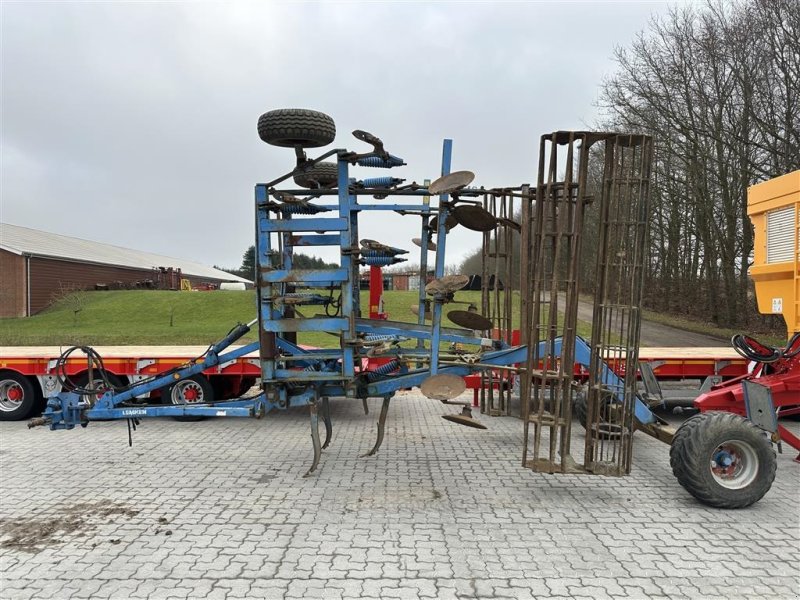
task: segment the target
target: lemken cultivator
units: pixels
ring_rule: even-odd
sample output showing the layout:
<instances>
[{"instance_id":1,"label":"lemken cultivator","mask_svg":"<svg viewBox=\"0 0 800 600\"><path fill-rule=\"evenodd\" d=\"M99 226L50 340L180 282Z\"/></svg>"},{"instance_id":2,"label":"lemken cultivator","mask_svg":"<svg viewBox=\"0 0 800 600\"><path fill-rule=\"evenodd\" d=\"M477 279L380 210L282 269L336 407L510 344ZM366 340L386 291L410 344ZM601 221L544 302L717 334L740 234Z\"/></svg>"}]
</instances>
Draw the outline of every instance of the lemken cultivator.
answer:
<instances>
[{"instance_id":1,"label":"lemken cultivator","mask_svg":"<svg viewBox=\"0 0 800 600\"><path fill-rule=\"evenodd\" d=\"M311 159L305 150L331 144L336 132L333 120L323 113L298 108L268 111L258 121L258 135L268 144L294 149L297 164L291 172L255 187L257 318L245 325L239 324L201 356L179 367L128 386L61 385L49 398L45 414L29 423L62 430L87 425L93 420L126 419L131 432L145 417L262 417L273 410L308 406L314 455L308 474L317 469L322 451L332 440L329 399L383 399L372 456L381 447L390 401L397 391L418 386L429 399L456 406L456 413L443 417L458 424L486 429L467 403L456 399L465 389L463 377L479 372L483 380L481 411L490 416L517 416L524 422L523 466L540 472L624 475L630 472L634 431L638 429L670 443L674 432L649 409L649 395L636 392L642 282L645 264L652 140L648 136L598 132L561 131L541 136L537 184L486 189L472 186L473 172L451 170L452 141L444 139L440 178L420 184L382 173L407 163L386 149L382 140L362 130L353 131L362 151L335 149ZM403 261L408 251L360 236L359 215L374 210L419 224L419 296L413 308L417 323L363 319L359 296L359 269L363 266L387 266ZM260 358L261 390L255 396L205 403L187 397L158 404L148 401L149 393L257 350ZM770 487L760 473L769 471L769 456L753 453L746 481L734 473L718 474L719 447L691 459L710 480L700 495L680 476L681 483L701 500L715 506L744 506L758 500ZM484 273L481 309L459 297L468 277L445 274L447 232L457 225L482 234ZM583 231L591 229L596 238L594 314L591 342L577 336L578 297L583 261ZM292 264L295 248L338 247L339 265L329 270L302 270ZM331 334L331 348L307 347L297 342L305 331ZM104 375L102 357L86 346L90 382ZM258 328L258 342L233 347L253 326ZM586 430L582 438L572 438L573 411ZM681 461L689 451L688 435L679 435ZM445 313L456 328L441 326L447 305L466 308ZM574 365L582 365L586 386L577 385ZM518 379L521 399L516 409L510 392ZM428 281L429 252L435 252L432 280ZM365 169L379 170L379 177L361 177ZM629 364L622 375L608 364ZM514 247L521 247L520 260L511 260ZM320 416L326 431L322 441L319 431Z\"/></svg>"}]
</instances>

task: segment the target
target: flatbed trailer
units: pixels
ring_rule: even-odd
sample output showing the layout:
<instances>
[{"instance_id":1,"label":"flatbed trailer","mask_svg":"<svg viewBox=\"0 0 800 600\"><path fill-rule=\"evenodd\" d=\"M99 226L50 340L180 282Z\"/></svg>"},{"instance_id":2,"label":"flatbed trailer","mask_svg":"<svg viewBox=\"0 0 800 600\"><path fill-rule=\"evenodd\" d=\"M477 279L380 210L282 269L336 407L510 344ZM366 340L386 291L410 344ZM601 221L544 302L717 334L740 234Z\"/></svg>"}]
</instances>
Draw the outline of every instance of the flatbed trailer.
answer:
<instances>
[{"instance_id":1,"label":"flatbed trailer","mask_svg":"<svg viewBox=\"0 0 800 600\"><path fill-rule=\"evenodd\" d=\"M44 407L44 398L62 390L56 367L64 348L56 346L21 346L17 347L0 347L0 420L13 420L24 419L39 413ZM660 348L640 348L639 362L649 362L658 379L705 379L709 377L731 378L747 374L747 361L730 348ZM94 348L102 358L106 373L121 385L133 384L184 365L206 352L207 346L99 346ZM208 383L210 388L196 385L198 392L207 394L203 401L222 400L237 397L252 386L260 375L259 352L252 352L243 356L206 370L201 375ZM85 354L78 350L68 358L61 373L74 381L86 382L87 362ZM473 389L476 397L481 386L481 375L465 376L468 389ZM608 363L618 375L624 377L625 369L624 361ZM575 379L583 379L589 374L585 367L575 364ZM34 400L32 404L24 398L26 393L34 393ZM24 383L20 383L20 378L28 382L32 392ZM233 351L241 346L232 346Z\"/></svg>"},{"instance_id":2,"label":"flatbed trailer","mask_svg":"<svg viewBox=\"0 0 800 600\"><path fill-rule=\"evenodd\" d=\"M21 420L37 414L44 409L45 398L62 391L64 376L82 385L88 382L87 356L78 350L67 358L62 368L58 369L59 358L66 348L54 346L21 346L17 347L0 347L0 420ZM111 381L121 386L136 384L159 374L166 373L185 365L204 354L208 346L98 346L93 348L102 358L106 376L110 376ZM194 383L184 383L182 388L172 389L176 395L188 394L190 401L207 402L238 397L253 385L260 375L260 363L257 351L207 369L194 376ZM100 373L94 373L93 380L102 388ZM165 393L163 389L141 397L159 396ZM230 350L237 350L242 346L232 346Z\"/></svg>"}]
</instances>

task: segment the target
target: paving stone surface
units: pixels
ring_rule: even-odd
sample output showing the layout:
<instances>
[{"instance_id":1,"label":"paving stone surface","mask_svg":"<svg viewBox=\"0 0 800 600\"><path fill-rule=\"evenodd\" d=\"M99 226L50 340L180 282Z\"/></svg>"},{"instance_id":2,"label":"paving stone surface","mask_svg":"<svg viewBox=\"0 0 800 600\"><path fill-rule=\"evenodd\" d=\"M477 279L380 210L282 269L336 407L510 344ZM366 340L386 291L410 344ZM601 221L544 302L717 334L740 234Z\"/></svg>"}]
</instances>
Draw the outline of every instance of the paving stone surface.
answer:
<instances>
[{"instance_id":1,"label":"paving stone surface","mask_svg":"<svg viewBox=\"0 0 800 600\"><path fill-rule=\"evenodd\" d=\"M779 457L774 487L761 502L746 510L722 511L702 506L682 489L670 472L667 446L638 433L635 438L633 473L625 478L537 474L520 467L522 428L518 419L479 417L489 425L487 432L460 427L439 418L452 409L410 393L392 400L384 445L375 457L359 458L374 442L378 403L365 416L360 402L332 401L334 438L315 475L303 478L312 456L306 411L271 414L261 420L210 420L194 424L155 419L141 424L129 449L124 422L101 422L71 431L27 430L24 423L0 423L0 596L4 599L55 598L550 598L799 598L800 470L790 449Z\"/></svg>"}]
</instances>

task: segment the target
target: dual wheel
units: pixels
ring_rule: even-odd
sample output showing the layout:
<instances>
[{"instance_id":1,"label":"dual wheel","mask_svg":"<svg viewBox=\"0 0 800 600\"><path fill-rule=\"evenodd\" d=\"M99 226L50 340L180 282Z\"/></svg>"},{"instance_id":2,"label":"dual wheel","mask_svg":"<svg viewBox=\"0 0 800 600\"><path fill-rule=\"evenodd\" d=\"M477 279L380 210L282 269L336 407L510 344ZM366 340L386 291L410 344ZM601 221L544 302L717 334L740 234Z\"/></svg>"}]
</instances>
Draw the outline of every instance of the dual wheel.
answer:
<instances>
[{"instance_id":1,"label":"dual wheel","mask_svg":"<svg viewBox=\"0 0 800 600\"><path fill-rule=\"evenodd\" d=\"M33 415L33 413L40 409L43 403L43 398L38 386L23 375L8 371L0 371L0 421L16 421L25 419Z\"/></svg>"}]
</instances>

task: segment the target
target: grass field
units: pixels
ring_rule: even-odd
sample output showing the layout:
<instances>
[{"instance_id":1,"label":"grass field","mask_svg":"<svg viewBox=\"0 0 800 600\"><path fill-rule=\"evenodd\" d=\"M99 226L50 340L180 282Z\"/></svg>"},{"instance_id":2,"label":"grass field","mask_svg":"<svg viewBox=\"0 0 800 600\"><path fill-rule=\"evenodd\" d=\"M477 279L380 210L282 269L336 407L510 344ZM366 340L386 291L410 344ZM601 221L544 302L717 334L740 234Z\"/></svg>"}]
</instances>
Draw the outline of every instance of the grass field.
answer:
<instances>
[{"instance_id":1,"label":"grass field","mask_svg":"<svg viewBox=\"0 0 800 600\"><path fill-rule=\"evenodd\" d=\"M222 338L238 322L248 322L256 316L256 300L254 291L177 292L146 290L128 291L86 292L76 298L69 298L32 317L0 320L0 345L176 345L207 344ZM385 310L393 320L417 322L409 307L417 302L417 291L389 291L384 294ZM302 334L299 342L328 348L337 343L337 338L324 333ZM466 291L457 293L457 299L480 305L480 292ZM300 308L305 316L311 316L324 311L318 306ZM514 293L514 326L518 325L519 295ZM579 334L589 337L589 323L580 323ZM361 298L364 314L368 309L367 292L362 292ZM445 314L451 310L466 309L464 305L452 304L445 307ZM251 332L245 340L254 341L256 336ZM453 325L445 317L444 325Z\"/></svg>"}]
</instances>

